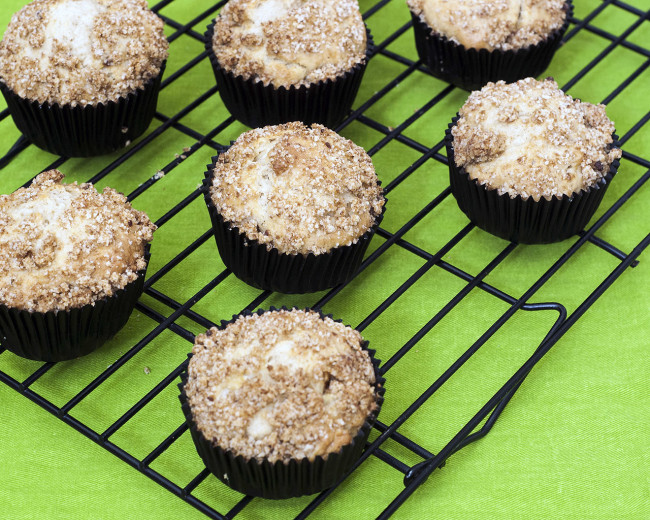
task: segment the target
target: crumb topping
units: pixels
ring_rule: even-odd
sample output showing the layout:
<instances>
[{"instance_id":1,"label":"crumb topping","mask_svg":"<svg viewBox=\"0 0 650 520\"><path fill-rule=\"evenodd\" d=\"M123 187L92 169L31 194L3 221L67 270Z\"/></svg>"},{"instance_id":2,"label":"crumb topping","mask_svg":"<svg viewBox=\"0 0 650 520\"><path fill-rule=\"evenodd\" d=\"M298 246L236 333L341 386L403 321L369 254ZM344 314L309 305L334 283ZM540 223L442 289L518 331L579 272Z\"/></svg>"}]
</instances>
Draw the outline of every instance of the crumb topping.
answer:
<instances>
[{"instance_id":1,"label":"crumb topping","mask_svg":"<svg viewBox=\"0 0 650 520\"><path fill-rule=\"evenodd\" d=\"M241 317L223 330L213 328L196 337L185 389L195 422L204 436L214 444L249 459L266 459L271 462L305 458L326 457L350 443L371 413L377 408L374 371L369 355L360 348L362 337L357 331L314 312L293 309L266 312L262 314Z\"/></svg>"},{"instance_id":2,"label":"crumb topping","mask_svg":"<svg viewBox=\"0 0 650 520\"><path fill-rule=\"evenodd\" d=\"M214 167L210 192L213 203L225 220L254 240L287 254L322 254L334 248L354 243L371 228L382 211L384 200L371 159L363 149L324 126L316 124L308 127L298 121L286 124L255 129L242 134L228 151L220 155Z\"/></svg>"},{"instance_id":3,"label":"crumb topping","mask_svg":"<svg viewBox=\"0 0 650 520\"><path fill-rule=\"evenodd\" d=\"M536 44L545 39L553 31L561 28L564 22L568 5L565 0L407 0L407 4L413 13L420 16L434 31L467 48L508 50L521 48Z\"/></svg>"},{"instance_id":4,"label":"crumb topping","mask_svg":"<svg viewBox=\"0 0 650 520\"><path fill-rule=\"evenodd\" d=\"M168 44L163 31L163 21L147 8L147 0L34 0L14 15L0 43L0 80L22 98L53 104L90 105L116 100L144 87L149 80L157 76L168 53Z\"/></svg>"},{"instance_id":5,"label":"crumb topping","mask_svg":"<svg viewBox=\"0 0 650 520\"><path fill-rule=\"evenodd\" d=\"M604 104L595 105L575 99L563 92L551 77L543 81L527 78L508 85L503 81L488 84L479 91L472 92L460 111L460 119L452 129L455 164L466 169L470 176L489 188L498 190L499 194L507 193L512 197L519 195L537 200L554 196L570 195L595 184L606 175L612 162L621 157L621 149L610 147L615 124L607 117Z\"/></svg>"},{"instance_id":6,"label":"crumb topping","mask_svg":"<svg viewBox=\"0 0 650 520\"><path fill-rule=\"evenodd\" d=\"M230 0L222 9L216 21L213 42L213 49L220 64L232 73L278 87L300 86L334 78L366 60L366 31L359 9L357 0Z\"/></svg>"},{"instance_id":7,"label":"crumb topping","mask_svg":"<svg viewBox=\"0 0 650 520\"><path fill-rule=\"evenodd\" d=\"M10 307L29 311L46 312L80 307L111 295L137 278L137 273L146 267L144 255L145 243L151 241L155 227L145 213L133 209L123 195L107 187L100 195L91 184L62 184L63 174L55 169L38 175L28 188L22 188L9 195L0 195L0 303Z\"/></svg>"}]
</instances>

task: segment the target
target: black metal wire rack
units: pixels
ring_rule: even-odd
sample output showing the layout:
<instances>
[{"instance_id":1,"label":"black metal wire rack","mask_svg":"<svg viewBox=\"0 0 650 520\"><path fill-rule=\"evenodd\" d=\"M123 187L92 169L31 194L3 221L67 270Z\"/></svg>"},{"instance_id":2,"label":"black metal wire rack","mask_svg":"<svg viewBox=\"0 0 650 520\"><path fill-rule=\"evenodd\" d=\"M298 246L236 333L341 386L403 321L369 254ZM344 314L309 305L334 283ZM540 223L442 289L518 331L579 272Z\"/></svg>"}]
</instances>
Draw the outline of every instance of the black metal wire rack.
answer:
<instances>
[{"instance_id":1,"label":"black metal wire rack","mask_svg":"<svg viewBox=\"0 0 650 520\"><path fill-rule=\"evenodd\" d=\"M382 273L381 258L395 249L418 259L417 268L356 325L363 332L435 267L455 277L461 287L399 348L381 365L382 374L390 371L474 290L503 303L504 312L474 341L464 347L461 355L429 383L429 387L391 422L378 422L366 449L354 469L373 457L392 467L404 484L380 514L381 519L391 516L426 479L454 453L488 433L531 369L625 270L637 264L637 258L650 243L650 232L627 253L597 236L599 229L650 179L650 149L645 148L643 157L626 150L626 143L649 123L650 111L641 116L620 139L624 151L621 170L632 163L645 170L617 200L606 198L605 205L610 204L595 222L567 245L552 265L517 298L485 281L519 246L509 243L474 275L457 266L447 257L462 254L466 238L474 228L468 223L440 247L432 252L406 239L407 234L451 197L449 188L444 186L394 232L380 228L372 250L363 263L358 276L363 278L365 270ZM211 518L220 519L246 516L245 508L256 499L236 494L227 510L218 511L209 498L199 498L195 491L210 475L206 469L197 464L195 475L188 482L170 478L153 468L154 462L187 435L185 422L165 433L164 439L144 456L134 454L113 441L116 434L163 392L173 388L184 366L195 332L213 325L212 321L192 308L228 280L241 284L225 269L182 304L155 285L206 243L217 253L208 229L188 245L176 244L181 250L147 279L145 295L136 308L157 324L150 330L134 325L135 333L145 335L62 405L55 405L44 390L35 391L36 383L56 366L46 362L26 377L16 378L0 370L0 380ZM413 415L517 313L552 313L551 326L539 344L532 345L531 355L455 434L434 453L432 448L397 431ZM432 98L393 128L371 116L373 106L391 94L398 85L414 75L429 73L420 63L388 48L402 36L410 37L411 21L378 41L373 59L380 55L401 65L399 75L383 78L377 92L357 101L357 107L337 130L342 131L356 123L377 132L381 139L367 149L371 157L397 141L418 157L384 186L389 199L408 178L427 164L447 165L443 143L444 127L435 131L437 142L431 147L407 135L406 131L456 89L444 83ZM74 416L73 410L120 371L128 376L135 368L127 363L165 332L186 340L187 350L174 352L176 367L147 392L130 402L127 411L101 431ZM606 105L619 96L650 67L650 45L640 45L627 38L650 17L650 10L644 11L620 0L605 0L582 19L574 18L564 40L565 44L585 31L605 41L607 45L562 86L567 91L600 64L617 48L624 48L639 56L643 61L602 100ZM230 116L205 133L182 121L198 107L213 98L220 103L216 86L210 88L172 115L155 114L161 124L89 179L94 184L148 150L159 152L167 147L160 138L172 128L195 142L127 195L133 201L173 172L186 160L205 147L219 152L231 137L226 130L236 124ZM572 312L560 302L530 302L567 262L578 255L589 242L616 258L616 264ZM165 15L165 8L177 0L163 0L153 7L173 32L168 36L174 53L174 41L184 36L203 43L201 30L226 2L215 3L183 24ZM592 22L607 9L623 10L632 23L619 34L612 34ZM161 229L201 195L198 186L155 222ZM162 88L167 88L208 57L204 50L165 78ZM327 500L331 500L332 488L312 498L296 517L305 518ZM382 0L371 5L361 1L366 21L380 16L390 0ZM339 286L307 303L319 309L338 297L345 287ZM21 138L0 161L0 168L17 158L30 144ZM268 305L273 296L268 292L258 293L244 308L251 310ZM45 169L58 168L70 159L59 158ZM0 113L0 121L9 117L6 109ZM391 397L389 373L387 399ZM396 450L387 449L388 444L400 447ZM336 316L347 322L345 314ZM2 348L0 354L11 357Z\"/></svg>"}]
</instances>

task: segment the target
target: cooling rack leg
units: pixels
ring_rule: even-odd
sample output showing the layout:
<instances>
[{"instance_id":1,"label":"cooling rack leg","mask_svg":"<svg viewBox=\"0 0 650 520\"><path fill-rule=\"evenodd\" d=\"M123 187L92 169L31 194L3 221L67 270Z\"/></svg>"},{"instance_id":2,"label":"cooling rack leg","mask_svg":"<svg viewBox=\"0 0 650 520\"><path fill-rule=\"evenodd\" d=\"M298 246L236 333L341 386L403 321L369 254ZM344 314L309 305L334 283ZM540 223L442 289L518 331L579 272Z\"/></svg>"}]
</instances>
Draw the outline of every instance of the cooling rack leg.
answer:
<instances>
[{"instance_id":1,"label":"cooling rack leg","mask_svg":"<svg viewBox=\"0 0 650 520\"><path fill-rule=\"evenodd\" d=\"M451 450L447 458L470 444L479 440L488 434L498 419L505 408L530 372L529 370L515 383L507 391L503 397L494 407L491 412L487 411L483 416L484 418L489 412L489 417L485 423L478 431L469 434L458 442ZM555 322L532 356L538 355L548 342L554 335L566 320L567 316L566 308L562 305L558 303L537 303L535 304L523 304L522 309L528 311L535 311L554 310L558 312L558 316ZM446 458L439 462L435 462L438 456L435 455L415 465L406 473L403 482L406 487L425 471L427 473L422 482L426 481L433 470L433 465L436 464L438 468L442 468L446 463Z\"/></svg>"}]
</instances>

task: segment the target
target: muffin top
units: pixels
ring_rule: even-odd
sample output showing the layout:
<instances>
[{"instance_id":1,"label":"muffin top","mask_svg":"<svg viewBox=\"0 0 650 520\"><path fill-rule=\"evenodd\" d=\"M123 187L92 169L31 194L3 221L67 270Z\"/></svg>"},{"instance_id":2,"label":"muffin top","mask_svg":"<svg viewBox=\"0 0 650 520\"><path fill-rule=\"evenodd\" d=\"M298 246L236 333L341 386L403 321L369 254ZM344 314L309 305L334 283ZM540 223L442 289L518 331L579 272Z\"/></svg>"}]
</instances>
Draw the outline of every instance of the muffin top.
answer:
<instances>
[{"instance_id":1,"label":"muffin top","mask_svg":"<svg viewBox=\"0 0 650 520\"><path fill-rule=\"evenodd\" d=\"M214 28L213 50L221 66L232 73L278 87L300 86L334 78L344 73L365 60L366 50L366 31L356 0L230 0L221 11Z\"/></svg>"},{"instance_id":2,"label":"muffin top","mask_svg":"<svg viewBox=\"0 0 650 520\"><path fill-rule=\"evenodd\" d=\"M377 408L374 369L368 353L361 349L362 337L357 331L314 312L294 309L274 311L240 317L221 331L215 327L196 337L185 389L195 422L205 438L222 448L249 459L266 459L271 462L324 456L339 451L342 446L349 444L373 411Z\"/></svg>"},{"instance_id":3,"label":"muffin top","mask_svg":"<svg viewBox=\"0 0 650 520\"><path fill-rule=\"evenodd\" d=\"M371 228L382 211L384 200L371 159L363 149L329 129L316 123L309 128L298 121L285 124L255 129L242 134L228 151L220 155L214 166L210 194L213 202L225 221L236 227L248 237L286 254L322 254L334 248L354 243Z\"/></svg>"},{"instance_id":4,"label":"muffin top","mask_svg":"<svg viewBox=\"0 0 650 520\"><path fill-rule=\"evenodd\" d=\"M527 78L511 84L503 82L489 83L479 91L473 91L459 112L460 118L452 129L455 163L466 170L471 178L492 189L497 189L500 194L507 193L511 196L533 197L534 200L572 194L595 184L606 175L612 162L621 157L621 149L609 148L613 140L614 124L606 115L605 106L586 103L565 94L551 77L543 81Z\"/></svg>"},{"instance_id":5,"label":"muffin top","mask_svg":"<svg viewBox=\"0 0 650 520\"><path fill-rule=\"evenodd\" d=\"M545 39L553 31L561 28L564 22L568 5L565 0L407 0L408 6L413 13L420 16L434 31L467 48L494 50L494 49L507 50L521 48L535 44Z\"/></svg>"},{"instance_id":6,"label":"muffin top","mask_svg":"<svg viewBox=\"0 0 650 520\"><path fill-rule=\"evenodd\" d=\"M168 53L168 44L163 31L163 21L147 8L147 0L34 0L13 16L0 44L0 80L21 97L41 103L79 105L96 104L116 100L142 88L152 78L157 76Z\"/></svg>"},{"instance_id":7,"label":"muffin top","mask_svg":"<svg viewBox=\"0 0 650 520\"><path fill-rule=\"evenodd\" d=\"M22 188L9 195L0 195L0 303L12 308L41 312L64 310L79 307L109 296L137 278L138 272L146 267L144 255L145 243L151 240L155 227L145 213L134 210L123 195L110 188L104 188L103 193L98 193L91 184L62 184L63 174L55 169L38 175L28 188Z\"/></svg>"}]
</instances>

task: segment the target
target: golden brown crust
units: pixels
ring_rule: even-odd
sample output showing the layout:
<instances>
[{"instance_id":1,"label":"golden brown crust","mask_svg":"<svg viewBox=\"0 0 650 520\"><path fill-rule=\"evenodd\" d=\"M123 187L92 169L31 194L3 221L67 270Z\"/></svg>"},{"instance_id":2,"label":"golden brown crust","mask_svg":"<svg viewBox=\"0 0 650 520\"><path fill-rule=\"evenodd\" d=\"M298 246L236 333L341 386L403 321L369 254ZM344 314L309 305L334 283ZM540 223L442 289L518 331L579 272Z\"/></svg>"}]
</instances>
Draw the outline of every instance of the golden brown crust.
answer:
<instances>
[{"instance_id":1,"label":"golden brown crust","mask_svg":"<svg viewBox=\"0 0 650 520\"><path fill-rule=\"evenodd\" d=\"M189 377L185 388L194 420L206 439L226 450L249 459L266 459L271 462L324 456L336 452L351 441L376 407L375 380L373 367L368 354L360 348L362 338L358 332L328 318L323 319L315 312L294 309L268 312L239 318L222 330L214 328L196 337L192 358L189 364Z\"/></svg>"},{"instance_id":2,"label":"golden brown crust","mask_svg":"<svg viewBox=\"0 0 650 520\"><path fill-rule=\"evenodd\" d=\"M527 78L511 84L503 82L489 83L479 91L473 92L459 112L460 118L452 130L455 163L466 170L470 176L489 188L498 190L500 194L508 193L512 197L520 195L524 198L531 197L535 200L571 194L594 185L608 172L610 164L622 156L618 148L610 149L615 125L606 117L605 106L581 102L562 92L551 78L544 81Z\"/></svg>"},{"instance_id":3,"label":"golden brown crust","mask_svg":"<svg viewBox=\"0 0 650 520\"><path fill-rule=\"evenodd\" d=\"M563 25L566 15L566 0L407 0L407 4L413 13L420 16L434 31L467 48L508 50L521 48L535 44L547 38L550 33Z\"/></svg>"},{"instance_id":4,"label":"golden brown crust","mask_svg":"<svg viewBox=\"0 0 650 520\"><path fill-rule=\"evenodd\" d=\"M123 195L108 187L100 194L89 184L62 184L63 174L54 169L38 175L28 188L22 188L9 195L0 195L0 303L13 308L41 312L64 310L80 307L111 295L137 278L137 272L145 268L144 245L151 240L155 227L145 213L133 209Z\"/></svg>"},{"instance_id":5,"label":"golden brown crust","mask_svg":"<svg viewBox=\"0 0 650 520\"><path fill-rule=\"evenodd\" d=\"M222 9L216 21L213 42L213 49L220 64L227 70L246 79L255 79L275 87L308 85L322 80L333 79L365 61L366 47L366 31L356 0L230 0Z\"/></svg>"},{"instance_id":6,"label":"golden brown crust","mask_svg":"<svg viewBox=\"0 0 650 520\"><path fill-rule=\"evenodd\" d=\"M21 97L41 103L83 105L114 101L144 87L149 80L157 76L168 53L168 44L163 31L163 21L148 9L146 0L35 0L14 15L0 45L0 80Z\"/></svg>"},{"instance_id":7,"label":"golden brown crust","mask_svg":"<svg viewBox=\"0 0 650 520\"><path fill-rule=\"evenodd\" d=\"M371 159L362 148L325 127L315 124L309 127L297 122L251 130L241 135L228 151L220 155L214 167L210 195L217 209L225 220L254 240L287 254L321 254L337 247L354 243L374 225L377 216L381 214L384 200Z\"/></svg>"}]
</instances>

